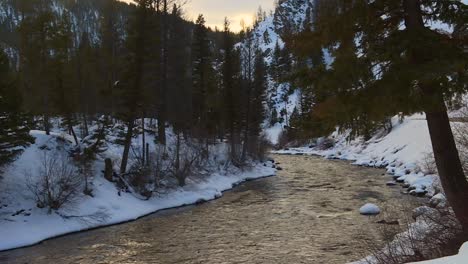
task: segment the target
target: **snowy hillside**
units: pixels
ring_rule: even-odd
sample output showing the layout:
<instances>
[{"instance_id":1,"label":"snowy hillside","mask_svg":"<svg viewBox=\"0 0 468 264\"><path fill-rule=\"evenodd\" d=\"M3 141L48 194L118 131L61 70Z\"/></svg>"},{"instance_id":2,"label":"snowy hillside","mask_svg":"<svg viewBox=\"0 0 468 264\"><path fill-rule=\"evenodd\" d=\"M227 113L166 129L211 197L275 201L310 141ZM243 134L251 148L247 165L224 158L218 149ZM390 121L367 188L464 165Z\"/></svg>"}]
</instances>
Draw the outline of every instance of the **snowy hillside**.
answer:
<instances>
[{"instance_id":1,"label":"snowy hillside","mask_svg":"<svg viewBox=\"0 0 468 264\"><path fill-rule=\"evenodd\" d=\"M308 20L312 18L313 14L313 1L309 0L282 0L279 4L272 16L268 16L255 27L253 32L261 50L263 51L267 64L271 66L276 46L282 49L286 48L283 38L286 34L298 33L303 29ZM270 74L269 82L268 95L269 115L264 125L266 137L274 144L278 144L278 139L284 127L288 125L289 119L295 108L299 106L300 90L286 82L276 82ZM281 120L275 124L269 123L273 109L279 114Z\"/></svg>"},{"instance_id":2,"label":"snowy hillside","mask_svg":"<svg viewBox=\"0 0 468 264\"><path fill-rule=\"evenodd\" d=\"M46 9L50 9L55 15L61 15L68 11L72 23L72 31L76 33L74 37L75 45L78 45L80 39L83 33L87 33L92 43L98 43L100 33L99 25L101 22L103 13L107 7L106 6L111 1L103 0L83 0L77 1L55 0L46 0ZM0 3L0 32L2 32L2 36L0 39L0 45L14 50L18 47L16 31L22 20L29 15L28 10L29 6L26 11L22 10L21 4L16 0L2 0ZM121 30L120 34L125 33L126 22L126 18L129 12L128 5L119 2L114 5L119 7L114 10L112 15L116 18L115 22L120 26L116 27Z\"/></svg>"}]
</instances>

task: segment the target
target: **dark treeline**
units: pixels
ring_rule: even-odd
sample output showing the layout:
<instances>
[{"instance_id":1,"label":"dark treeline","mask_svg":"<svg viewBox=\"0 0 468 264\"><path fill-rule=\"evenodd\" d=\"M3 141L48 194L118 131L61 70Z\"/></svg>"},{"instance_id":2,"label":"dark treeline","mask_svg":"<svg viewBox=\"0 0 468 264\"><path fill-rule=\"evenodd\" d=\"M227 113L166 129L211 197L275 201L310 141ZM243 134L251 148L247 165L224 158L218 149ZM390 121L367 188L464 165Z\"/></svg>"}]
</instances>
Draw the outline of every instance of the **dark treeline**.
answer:
<instances>
[{"instance_id":1,"label":"dark treeline","mask_svg":"<svg viewBox=\"0 0 468 264\"><path fill-rule=\"evenodd\" d=\"M47 0L16 0L14 4L20 11L20 22L14 32L17 55L18 60L10 59L10 63L5 63L5 57L2 52L1 76L9 76L8 83L2 78L0 100L1 113L23 112L29 115L14 115L2 115L2 131L0 137L0 151L11 154L11 144L2 142L14 140L6 128L17 131L19 127L44 130L48 135L52 130L51 119L60 117L62 129L72 135L77 146L81 143L79 139L93 136L96 140L89 150L94 151L103 138L109 122L123 125L121 142L124 146L120 168L121 173L127 172L132 140L143 131L143 146L145 146L145 118L156 130L157 144L166 145L167 127L172 127L177 139L177 145L184 139L194 139L206 147L226 139L230 142L231 159L240 166L246 159L260 157L261 140L260 135L263 120L266 84L266 68L264 59L249 28L242 37L230 31L227 18L223 29L214 31L206 27L204 18L201 14L194 23L184 20L179 2L174 0L138 0L135 5L127 5L117 1L107 0L98 1L100 11L96 29L93 33L76 24L76 15L66 8L58 13ZM235 44L248 39L249 46L241 47ZM23 129L24 144L28 145L27 129ZM64 2L65 6L70 5L77 9L81 4ZM90 130L91 125L97 125L102 129ZM6 96L14 90L18 96ZM83 0L82 5L91 4ZM146 151L141 152L144 160ZM122 16L125 20L122 29ZM83 129L75 131L78 126Z\"/></svg>"}]
</instances>

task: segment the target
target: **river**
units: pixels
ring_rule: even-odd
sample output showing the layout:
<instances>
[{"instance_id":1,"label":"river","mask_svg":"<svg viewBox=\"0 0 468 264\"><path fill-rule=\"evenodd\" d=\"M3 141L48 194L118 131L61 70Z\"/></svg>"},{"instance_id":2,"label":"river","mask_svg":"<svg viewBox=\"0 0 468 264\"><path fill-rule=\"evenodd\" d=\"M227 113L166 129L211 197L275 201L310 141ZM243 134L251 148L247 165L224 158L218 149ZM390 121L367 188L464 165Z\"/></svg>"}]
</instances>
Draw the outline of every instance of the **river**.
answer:
<instances>
[{"instance_id":1,"label":"river","mask_svg":"<svg viewBox=\"0 0 468 264\"><path fill-rule=\"evenodd\" d=\"M246 183L228 192L220 199L203 204L160 212L133 222L70 235L46 241L36 246L0 253L0 263L74 263L93 263L211 263L215 264L230 263L343 263L359 259L368 253L366 241L378 246L382 244L376 219L360 215L358 211L363 204L371 202L383 207L392 207L414 199L401 194L401 186L389 187L385 183L392 178L384 175L384 170L355 166L343 161L330 161L318 157L277 155L273 157L283 169L276 176Z\"/></svg>"}]
</instances>

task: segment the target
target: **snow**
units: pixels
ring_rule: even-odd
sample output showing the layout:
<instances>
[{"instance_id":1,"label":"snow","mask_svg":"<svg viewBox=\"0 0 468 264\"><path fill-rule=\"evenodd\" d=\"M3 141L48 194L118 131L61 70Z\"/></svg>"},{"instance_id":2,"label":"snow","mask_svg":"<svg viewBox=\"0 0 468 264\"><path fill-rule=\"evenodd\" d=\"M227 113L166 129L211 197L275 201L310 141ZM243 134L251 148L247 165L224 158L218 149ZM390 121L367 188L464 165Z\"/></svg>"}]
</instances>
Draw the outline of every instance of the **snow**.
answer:
<instances>
[{"instance_id":1,"label":"snow","mask_svg":"<svg viewBox=\"0 0 468 264\"><path fill-rule=\"evenodd\" d=\"M464 264L468 263L468 241L467 243L463 244L459 251L459 254L454 256L447 257L433 260L425 261L414 263L412 264Z\"/></svg>"},{"instance_id":2,"label":"snow","mask_svg":"<svg viewBox=\"0 0 468 264\"><path fill-rule=\"evenodd\" d=\"M277 124L264 130L264 132L268 140L274 145L278 144L279 138L281 134L284 130L284 126L281 124L277 123Z\"/></svg>"},{"instance_id":3,"label":"snow","mask_svg":"<svg viewBox=\"0 0 468 264\"><path fill-rule=\"evenodd\" d=\"M182 188L173 188L164 193L146 200L140 199L132 193L119 193L115 185L105 180L100 172L104 167L103 160L99 159L94 165L94 176L92 180L92 185L94 197L80 195L73 205L49 214L47 209L38 209L34 199L26 184L37 177L42 157L45 149L51 154L66 153L73 140L70 136L60 133L53 133L49 136L40 131L32 131L31 135L36 138L36 142L31 146L15 161L11 167L7 168L1 181L0 206L0 237L6 239L0 239L0 251L32 245L49 238L98 227L130 221L155 212L159 210L193 204L198 202L211 200L222 196L222 192L228 190L245 181L275 175L275 170L271 164L253 164L248 169L242 170L228 166L223 166L222 152L226 150L224 144L214 150L212 155L218 155L220 162L214 170L206 177L202 179L188 177L186 186ZM121 153L121 147L113 144L105 154L112 156Z\"/></svg>"},{"instance_id":4,"label":"snow","mask_svg":"<svg viewBox=\"0 0 468 264\"><path fill-rule=\"evenodd\" d=\"M377 205L369 203L366 204L360 208L360 214L365 215L377 215L381 213L380 209Z\"/></svg>"}]
</instances>

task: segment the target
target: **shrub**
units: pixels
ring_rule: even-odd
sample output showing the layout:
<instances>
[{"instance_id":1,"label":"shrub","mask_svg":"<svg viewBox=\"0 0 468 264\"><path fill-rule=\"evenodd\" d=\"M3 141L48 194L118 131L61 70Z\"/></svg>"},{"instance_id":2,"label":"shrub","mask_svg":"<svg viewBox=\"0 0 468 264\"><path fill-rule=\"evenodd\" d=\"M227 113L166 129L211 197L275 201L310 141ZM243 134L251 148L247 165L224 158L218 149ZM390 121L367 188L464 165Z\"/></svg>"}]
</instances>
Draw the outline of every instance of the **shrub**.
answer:
<instances>
[{"instance_id":1,"label":"shrub","mask_svg":"<svg viewBox=\"0 0 468 264\"><path fill-rule=\"evenodd\" d=\"M457 123L454 127L454 132L459 152L459 154L465 173L465 175L468 175L468 123ZM467 117L468 119L468 115L467 113Z\"/></svg>"},{"instance_id":2,"label":"shrub","mask_svg":"<svg viewBox=\"0 0 468 264\"><path fill-rule=\"evenodd\" d=\"M76 168L72 165L70 160L64 157L50 156L45 152L43 156L41 164L37 171L40 173L35 177L29 176L28 187L36 199L37 207L42 208L49 208L49 213L53 210L57 210L66 205L71 205L79 194L81 189L83 191L83 178L78 173Z\"/></svg>"},{"instance_id":3,"label":"shrub","mask_svg":"<svg viewBox=\"0 0 468 264\"><path fill-rule=\"evenodd\" d=\"M334 147L336 143L334 139L332 138L326 137L328 138L324 138L321 140L319 140L318 144L318 148L321 150L326 150Z\"/></svg>"},{"instance_id":4,"label":"shrub","mask_svg":"<svg viewBox=\"0 0 468 264\"><path fill-rule=\"evenodd\" d=\"M182 187L186 185L186 180L194 171L195 166L199 160L200 154L192 148L185 147L174 152L171 158L170 157L169 173L173 178L177 180L178 185Z\"/></svg>"},{"instance_id":5,"label":"shrub","mask_svg":"<svg viewBox=\"0 0 468 264\"><path fill-rule=\"evenodd\" d=\"M425 175L432 175L437 174L438 171L433 152L429 152L425 154L424 155L423 160L421 161L419 165L422 171Z\"/></svg>"}]
</instances>

